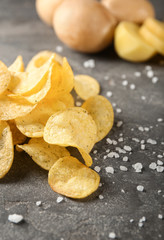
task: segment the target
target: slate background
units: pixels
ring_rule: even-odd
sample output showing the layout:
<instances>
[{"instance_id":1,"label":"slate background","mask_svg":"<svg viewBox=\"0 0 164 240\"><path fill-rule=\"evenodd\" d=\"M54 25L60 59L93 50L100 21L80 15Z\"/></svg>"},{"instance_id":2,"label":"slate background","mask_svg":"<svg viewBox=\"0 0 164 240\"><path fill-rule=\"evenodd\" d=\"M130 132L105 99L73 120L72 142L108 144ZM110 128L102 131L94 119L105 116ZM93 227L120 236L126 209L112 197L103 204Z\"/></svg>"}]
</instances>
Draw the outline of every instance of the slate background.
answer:
<instances>
[{"instance_id":1,"label":"slate background","mask_svg":"<svg viewBox=\"0 0 164 240\"><path fill-rule=\"evenodd\" d=\"M34 54L43 49L55 50L58 45L63 46L62 55L67 57L75 73L85 73L94 77L101 83L101 94L106 96L107 91L112 91L113 95L109 100L123 110L119 114L115 112L115 124L108 137L117 141L123 132L124 142L116 145L120 147L127 145L132 146L132 153L129 157L129 161L125 164L122 160L124 155L120 154L120 159L104 159L105 151L110 148L114 150L115 146L107 144L106 139L95 145L94 150L98 150L97 154L91 153L94 160L94 166L101 166L100 172L102 187L88 199L76 201L65 197L63 202L57 205L56 200L59 195L53 192L47 184L47 172L38 167L25 153L15 153L14 165L4 179L0 180L0 240L7 240L15 239L20 240L54 240L84 240L88 239L99 240L109 239L109 232L115 231L118 240L156 240L164 238L164 220L158 219L158 214L164 214L164 194L163 173L158 173L149 169L149 164L158 160L157 155L164 153L164 122L158 123L157 118L164 118L164 59L158 55L148 62L135 64L124 61L118 58L112 46L97 55L87 55L78 53L67 48L55 36L53 30L40 21L36 14L33 0L0 0L0 59L9 65L13 62L17 55L21 54L26 64ZM140 144L132 141L133 137L146 140L150 138L157 140L157 145L146 144L146 151L140 150ZM25 221L17 225L8 222L7 217L13 213L23 214ZM145 65L151 65L155 74L160 79L156 84L152 84L151 79L146 77ZM159 19L163 18L164 0L153 1ZM121 74L126 74L129 84L134 83L137 88L133 91L122 86ZM135 173L131 165L140 161L144 167L143 174ZM83 62L91 58L96 60L96 68L92 69L83 67ZM147 220L142 228L138 228L138 221L144 215ZM105 170L106 166L114 166L115 174L107 174ZM142 132L138 130L138 126L153 127L149 132ZM138 192L135 187L140 184L145 187L145 192ZM118 169L120 165L128 166L128 172L123 172ZM116 124L118 120L125 122L121 128L117 128ZM136 71L143 73L139 79L133 75ZM37 208L35 201L42 200L42 206ZM141 100L141 96L146 96L146 101ZM104 80L105 76L109 76L109 80ZM129 219L134 219L134 223L130 223ZM99 199L100 194L105 198ZM158 190L163 190L159 195ZM122 188L126 193L121 192Z\"/></svg>"}]
</instances>

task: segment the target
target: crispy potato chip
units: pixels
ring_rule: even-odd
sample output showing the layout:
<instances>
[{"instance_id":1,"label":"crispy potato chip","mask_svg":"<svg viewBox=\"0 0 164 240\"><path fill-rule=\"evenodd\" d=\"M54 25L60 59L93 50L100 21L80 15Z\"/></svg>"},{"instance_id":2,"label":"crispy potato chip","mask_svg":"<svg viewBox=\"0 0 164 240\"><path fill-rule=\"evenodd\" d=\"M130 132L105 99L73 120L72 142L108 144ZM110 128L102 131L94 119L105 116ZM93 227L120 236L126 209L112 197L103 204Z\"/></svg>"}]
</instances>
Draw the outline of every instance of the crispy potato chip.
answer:
<instances>
[{"instance_id":1,"label":"crispy potato chip","mask_svg":"<svg viewBox=\"0 0 164 240\"><path fill-rule=\"evenodd\" d=\"M71 108L67 108L66 110L58 112L51 116L48 120L45 127L44 132L44 140L49 143L64 146L71 146L79 148L81 148L87 152L90 152L95 142L97 134L97 130L96 125L92 118L88 113L87 111L82 108L78 107L73 107Z\"/></svg>"},{"instance_id":2,"label":"crispy potato chip","mask_svg":"<svg viewBox=\"0 0 164 240\"><path fill-rule=\"evenodd\" d=\"M44 85L47 80L47 73L52 65L53 63L54 55L52 55L52 56L44 65L39 68L37 68L30 72L29 73L25 72L12 72L11 79L11 81L8 87L9 91L15 94L22 95L27 95L35 93L39 91Z\"/></svg>"},{"instance_id":3,"label":"crispy potato chip","mask_svg":"<svg viewBox=\"0 0 164 240\"><path fill-rule=\"evenodd\" d=\"M4 95L3 95L1 96L0 97L0 120L10 120L14 119L18 117L24 116L33 110L36 106L36 103L35 105L31 104L26 100L22 97L20 96L15 99L12 98L8 96Z\"/></svg>"},{"instance_id":4,"label":"crispy potato chip","mask_svg":"<svg viewBox=\"0 0 164 240\"><path fill-rule=\"evenodd\" d=\"M22 56L18 56L15 61L14 61L12 65L9 66L8 70L12 72L24 72L24 65L23 61Z\"/></svg>"},{"instance_id":5,"label":"crispy potato chip","mask_svg":"<svg viewBox=\"0 0 164 240\"><path fill-rule=\"evenodd\" d=\"M15 119L17 128L25 135L28 137L42 137L43 135L43 131L46 123L50 116L58 111L65 109L66 107L64 103L58 100L55 101L50 99L43 99L43 101L39 102L35 109L32 111L27 115L26 116Z\"/></svg>"},{"instance_id":6,"label":"crispy potato chip","mask_svg":"<svg viewBox=\"0 0 164 240\"><path fill-rule=\"evenodd\" d=\"M29 72L33 71L33 69L41 67L44 63L45 64L52 55L55 54L55 61L59 63L60 64L62 64L62 59L63 59L61 55L60 57L60 55L50 51L42 51L40 52L33 57L30 61L27 66L26 71Z\"/></svg>"},{"instance_id":7,"label":"crispy potato chip","mask_svg":"<svg viewBox=\"0 0 164 240\"><path fill-rule=\"evenodd\" d=\"M80 153L85 163L88 167L92 166L93 161L92 160L91 156L88 154L90 153L88 153L84 150L82 148L78 148L78 150Z\"/></svg>"},{"instance_id":8,"label":"crispy potato chip","mask_svg":"<svg viewBox=\"0 0 164 240\"><path fill-rule=\"evenodd\" d=\"M105 97L99 95L97 96L91 97L87 100L86 100L82 106L82 107L86 109L92 117L96 124L97 128L97 137L96 142L97 142L104 138L108 133L111 129L113 125L114 119L114 115L113 108L111 104Z\"/></svg>"},{"instance_id":9,"label":"crispy potato chip","mask_svg":"<svg viewBox=\"0 0 164 240\"><path fill-rule=\"evenodd\" d=\"M25 142L26 138L26 136L22 134L16 126L15 122L14 120L10 120L9 122L8 120L8 123L10 127L11 133L12 131L13 143L14 145L21 144Z\"/></svg>"},{"instance_id":10,"label":"crispy potato chip","mask_svg":"<svg viewBox=\"0 0 164 240\"><path fill-rule=\"evenodd\" d=\"M13 162L14 154L14 150L13 145L12 134L9 125L6 123L8 122L0 121L0 178L2 178L7 174L11 167Z\"/></svg>"},{"instance_id":11,"label":"crispy potato chip","mask_svg":"<svg viewBox=\"0 0 164 240\"><path fill-rule=\"evenodd\" d=\"M87 75L76 75L74 79L74 88L78 96L79 95L83 100L87 100L90 97L98 95L100 91L100 86L97 80Z\"/></svg>"},{"instance_id":12,"label":"crispy potato chip","mask_svg":"<svg viewBox=\"0 0 164 240\"><path fill-rule=\"evenodd\" d=\"M22 149L29 154L34 161L41 167L46 170L50 170L50 169L53 165L58 159L63 157L70 156L70 154L66 148L59 146L55 145L51 145L47 143L42 139L44 138L34 138L30 140L28 144L20 145L16 145L19 146L17 147Z\"/></svg>"},{"instance_id":13,"label":"crispy potato chip","mask_svg":"<svg viewBox=\"0 0 164 240\"><path fill-rule=\"evenodd\" d=\"M67 108L74 107L74 100L73 96L69 93L64 93L66 94L60 95L56 98L61 101L65 104Z\"/></svg>"},{"instance_id":14,"label":"crispy potato chip","mask_svg":"<svg viewBox=\"0 0 164 240\"><path fill-rule=\"evenodd\" d=\"M48 178L48 182L53 191L57 192L68 197L73 198L79 199L87 197L95 191L96 191L99 185L100 179L99 175L96 172L89 168L84 165L75 158L70 156L68 157L60 158L52 167L49 172Z\"/></svg>"},{"instance_id":15,"label":"crispy potato chip","mask_svg":"<svg viewBox=\"0 0 164 240\"><path fill-rule=\"evenodd\" d=\"M11 79L11 75L6 65L1 61L0 62L0 94L4 93L7 89L10 83Z\"/></svg>"}]
</instances>

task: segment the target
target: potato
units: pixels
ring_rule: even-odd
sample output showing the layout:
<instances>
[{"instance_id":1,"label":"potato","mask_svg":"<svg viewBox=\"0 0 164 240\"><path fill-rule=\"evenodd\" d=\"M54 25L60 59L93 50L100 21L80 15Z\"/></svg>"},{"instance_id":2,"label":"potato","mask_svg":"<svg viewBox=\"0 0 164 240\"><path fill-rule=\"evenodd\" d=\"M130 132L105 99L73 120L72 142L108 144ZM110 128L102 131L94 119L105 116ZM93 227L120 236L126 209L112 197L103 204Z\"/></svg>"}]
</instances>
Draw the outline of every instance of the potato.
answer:
<instances>
[{"instance_id":1,"label":"potato","mask_svg":"<svg viewBox=\"0 0 164 240\"><path fill-rule=\"evenodd\" d=\"M139 34L139 27L137 24L129 22L121 22L117 27L115 31L115 37L114 41L115 49L117 53L121 58L131 61L136 62L140 62L145 61L151 58L156 52L154 48L143 40Z\"/></svg>"},{"instance_id":2,"label":"potato","mask_svg":"<svg viewBox=\"0 0 164 240\"><path fill-rule=\"evenodd\" d=\"M114 32L114 28L116 24L116 20L102 4L94 0L68 0L62 2L55 12L53 20L53 26L56 33L60 40L64 42L69 47L82 52L86 52L90 53L97 52L103 49L111 43L113 36Z\"/></svg>"},{"instance_id":3,"label":"potato","mask_svg":"<svg viewBox=\"0 0 164 240\"><path fill-rule=\"evenodd\" d=\"M56 9L63 0L36 0L36 10L39 16L46 24L51 25L52 25L52 23L53 15Z\"/></svg>"},{"instance_id":4,"label":"potato","mask_svg":"<svg viewBox=\"0 0 164 240\"><path fill-rule=\"evenodd\" d=\"M164 41L164 21L162 22L156 19L152 18L147 18L144 22L144 26L148 28L149 30L159 38Z\"/></svg>"},{"instance_id":5,"label":"potato","mask_svg":"<svg viewBox=\"0 0 164 240\"><path fill-rule=\"evenodd\" d=\"M149 1L145 0L102 0L102 4L106 6L109 9L110 13L118 19L118 21L131 21L137 23L142 23L146 18L150 17L154 17L155 13L154 14L154 9L152 5Z\"/></svg>"}]
</instances>

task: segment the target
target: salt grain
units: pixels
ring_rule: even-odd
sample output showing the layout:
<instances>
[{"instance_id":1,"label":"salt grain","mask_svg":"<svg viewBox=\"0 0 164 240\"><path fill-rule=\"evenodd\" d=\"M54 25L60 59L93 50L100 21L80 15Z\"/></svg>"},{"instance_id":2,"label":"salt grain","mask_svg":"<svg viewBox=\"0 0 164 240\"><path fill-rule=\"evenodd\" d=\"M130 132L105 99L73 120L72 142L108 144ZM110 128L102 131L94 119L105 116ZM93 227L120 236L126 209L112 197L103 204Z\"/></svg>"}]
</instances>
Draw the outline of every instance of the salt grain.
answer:
<instances>
[{"instance_id":1,"label":"salt grain","mask_svg":"<svg viewBox=\"0 0 164 240\"><path fill-rule=\"evenodd\" d=\"M146 100L146 97L145 96L141 96L142 101L143 100Z\"/></svg>"},{"instance_id":2,"label":"salt grain","mask_svg":"<svg viewBox=\"0 0 164 240\"><path fill-rule=\"evenodd\" d=\"M110 232L109 234L109 238L114 239L116 238L116 234L114 232Z\"/></svg>"},{"instance_id":3,"label":"salt grain","mask_svg":"<svg viewBox=\"0 0 164 240\"><path fill-rule=\"evenodd\" d=\"M99 166L95 166L94 170L97 172L100 172L101 168Z\"/></svg>"},{"instance_id":4,"label":"salt grain","mask_svg":"<svg viewBox=\"0 0 164 240\"><path fill-rule=\"evenodd\" d=\"M152 162L149 166L150 169L155 170L157 166L158 165L154 162Z\"/></svg>"},{"instance_id":5,"label":"salt grain","mask_svg":"<svg viewBox=\"0 0 164 240\"><path fill-rule=\"evenodd\" d=\"M114 94L110 91L108 91L106 94L107 97L110 97Z\"/></svg>"},{"instance_id":6,"label":"salt grain","mask_svg":"<svg viewBox=\"0 0 164 240\"><path fill-rule=\"evenodd\" d=\"M157 78L156 76L152 78L152 83L155 84L157 83L159 79L158 80L158 76Z\"/></svg>"},{"instance_id":7,"label":"salt grain","mask_svg":"<svg viewBox=\"0 0 164 240\"><path fill-rule=\"evenodd\" d=\"M156 145L157 143L157 141L149 138L147 141L147 143L149 143L153 145Z\"/></svg>"},{"instance_id":8,"label":"salt grain","mask_svg":"<svg viewBox=\"0 0 164 240\"><path fill-rule=\"evenodd\" d=\"M144 191L144 187L142 185L138 185L137 188L138 191L143 192Z\"/></svg>"},{"instance_id":9,"label":"salt grain","mask_svg":"<svg viewBox=\"0 0 164 240\"><path fill-rule=\"evenodd\" d=\"M119 158L119 154L115 152L110 152L107 156L110 158Z\"/></svg>"},{"instance_id":10,"label":"salt grain","mask_svg":"<svg viewBox=\"0 0 164 240\"><path fill-rule=\"evenodd\" d=\"M123 125L123 121L118 121L117 123L117 127L121 127Z\"/></svg>"},{"instance_id":11,"label":"salt grain","mask_svg":"<svg viewBox=\"0 0 164 240\"><path fill-rule=\"evenodd\" d=\"M109 173L114 174L114 168L109 166L105 168L106 172Z\"/></svg>"},{"instance_id":12,"label":"salt grain","mask_svg":"<svg viewBox=\"0 0 164 240\"><path fill-rule=\"evenodd\" d=\"M136 142L140 142L140 140L136 138L132 138L132 140Z\"/></svg>"},{"instance_id":13,"label":"salt grain","mask_svg":"<svg viewBox=\"0 0 164 240\"><path fill-rule=\"evenodd\" d=\"M163 164L163 161L159 160L157 160L157 164L160 166L164 165Z\"/></svg>"},{"instance_id":14,"label":"salt grain","mask_svg":"<svg viewBox=\"0 0 164 240\"><path fill-rule=\"evenodd\" d=\"M142 132L144 131L144 129L141 125L139 128L138 126L138 130Z\"/></svg>"},{"instance_id":15,"label":"salt grain","mask_svg":"<svg viewBox=\"0 0 164 240\"><path fill-rule=\"evenodd\" d=\"M123 147L125 151L129 151L129 152L133 149L129 146L124 145L126 146Z\"/></svg>"},{"instance_id":16,"label":"salt grain","mask_svg":"<svg viewBox=\"0 0 164 240\"><path fill-rule=\"evenodd\" d=\"M104 80L109 80L109 76L105 75L107 76L104 76Z\"/></svg>"},{"instance_id":17,"label":"salt grain","mask_svg":"<svg viewBox=\"0 0 164 240\"><path fill-rule=\"evenodd\" d=\"M141 72L136 72L135 71L134 76L139 77L141 76Z\"/></svg>"},{"instance_id":18,"label":"salt grain","mask_svg":"<svg viewBox=\"0 0 164 240\"><path fill-rule=\"evenodd\" d=\"M162 214L158 214L158 217L159 219L163 219L163 215Z\"/></svg>"},{"instance_id":19,"label":"salt grain","mask_svg":"<svg viewBox=\"0 0 164 240\"><path fill-rule=\"evenodd\" d=\"M159 173L164 171L164 167L162 166L157 166L156 170L158 171L156 172L160 172Z\"/></svg>"},{"instance_id":20,"label":"salt grain","mask_svg":"<svg viewBox=\"0 0 164 240\"><path fill-rule=\"evenodd\" d=\"M76 106L79 107L83 104L79 101L76 101Z\"/></svg>"},{"instance_id":21,"label":"salt grain","mask_svg":"<svg viewBox=\"0 0 164 240\"><path fill-rule=\"evenodd\" d=\"M93 154L97 154L97 150L95 150L94 149Z\"/></svg>"},{"instance_id":22,"label":"salt grain","mask_svg":"<svg viewBox=\"0 0 164 240\"><path fill-rule=\"evenodd\" d=\"M120 166L120 170L122 171L126 171L124 172L128 171L128 168L124 166Z\"/></svg>"},{"instance_id":23,"label":"salt grain","mask_svg":"<svg viewBox=\"0 0 164 240\"><path fill-rule=\"evenodd\" d=\"M157 121L159 122L163 122L163 119L162 118L158 118Z\"/></svg>"},{"instance_id":24,"label":"salt grain","mask_svg":"<svg viewBox=\"0 0 164 240\"><path fill-rule=\"evenodd\" d=\"M152 78L154 76L154 72L152 70L148 70L147 72L147 76L148 78Z\"/></svg>"},{"instance_id":25,"label":"salt grain","mask_svg":"<svg viewBox=\"0 0 164 240\"><path fill-rule=\"evenodd\" d=\"M138 162L138 163L132 165L132 167L136 170L134 171L138 173L142 172L143 166L142 164Z\"/></svg>"},{"instance_id":26,"label":"salt grain","mask_svg":"<svg viewBox=\"0 0 164 240\"><path fill-rule=\"evenodd\" d=\"M23 219L23 216L21 215L16 214L12 214L8 216L8 221L9 221L16 224L20 223Z\"/></svg>"},{"instance_id":27,"label":"salt grain","mask_svg":"<svg viewBox=\"0 0 164 240\"><path fill-rule=\"evenodd\" d=\"M130 84L130 89L133 90L136 88L135 84Z\"/></svg>"},{"instance_id":28,"label":"salt grain","mask_svg":"<svg viewBox=\"0 0 164 240\"><path fill-rule=\"evenodd\" d=\"M101 200L105 198L104 197L103 195L99 195L99 199Z\"/></svg>"},{"instance_id":29,"label":"salt grain","mask_svg":"<svg viewBox=\"0 0 164 240\"><path fill-rule=\"evenodd\" d=\"M128 161L128 157L126 155L124 158L123 156L123 161L126 162Z\"/></svg>"},{"instance_id":30,"label":"salt grain","mask_svg":"<svg viewBox=\"0 0 164 240\"><path fill-rule=\"evenodd\" d=\"M61 46L57 46L56 49L57 52L61 53L63 51L63 47Z\"/></svg>"},{"instance_id":31,"label":"salt grain","mask_svg":"<svg viewBox=\"0 0 164 240\"><path fill-rule=\"evenodd\" d=\"M117 108L116 111L117 113L121 113L123 111L119 108Z\"/></svg>"},{"instance_id":32,"label":"salt grain","mask_svg":"<svg viewBox=\"0 0 164 240\"><path fill-rule=\"evenodd\" d=\"M41 206L42 204L42 202L41 201L37 201L36 204L36 206Z\"/></svg>"},{"instance_id":33,"label":"salt grain","mask_svg":"<svg viewBox=\"0 0 164 240\"><path fill-rule=\"evenodd\" d=\"M95 68L95 60L94 59L90 59L88 60L83 63L83 66L86 68Z\"/></svg>"},{"instance_id":34,"label":"salt grain","mask_svg":"<svg viewBox=\"0 0 164 240\"><path fill-rule=\"evenodd\" d=\"M122 81L122 85L125 86L129 85L128 84L128 82L129 81L126 80Z\"/></svg>"},{"instance_id":35,"label":"salt grain","mask_svg":"<svg viewBox=\"0 0 164 240\"><path fill-rule=\"evenodd\" d=\"M112 144L113 143L111 139L109 138L106 139L106 140L108 144Z\"/></svg>"},{"instance_id":36,"label":"salt grain","mask_svg":"<svg viewBox=\"0 0 164 240\"><path fill-rule=\"evenodd\" d=\"M121 78L124 79L126 78L126 75L124 74L122 74Z\"/></svg>"},{"instance_id":37,"label":"salt grain","mask_svg":"<svg viewBox=\"0 0 164 240\"><path fill-rule=\"evenodd\" d=\"M146 217L144 215L140 220L139 218L139 222L145 222L146 221Z\"/></svg>"},{"instance_id":38,"label":"salt grain","mask_svg":"<svg viewBox=\"0 0 164 240\"><path fill-rule=\"evenodd\" d=\"M141 150L145 150L145 145L143 144L141 144Z\"/></svg>"},{"instance_id":39,"label":"salt grain","mask_svg":"<svg viewBox=\"0 0 164 240\"><path fill-rule=\"evenodd\" d=\"M112 143L113 145L117 145L117 141L116 140L112 140Z\"/></svg>"},{"instance_id":40,"label":"salt grain","mask_svg":"<svg viewBox=\"0 0 164 240\"><path fill-rule=\"evenodd\" d=\"M63 197L59 196L56 201L58 203L62 202L64 199Z\"/></svg>"},{"instance_id":41,"label":"salt grain","mask_svg":"<svg viewBox=\"0 0 164 240\"><path fill-rule=\"evenodd\" d=\"M134 219L130 219L130 223L133 223L134 221Z\"/></svg>"},{"instance_id":42,"label":"salt grain","mask_svg":"<svg viewBox=\"0 0 164 240\"><path fill-rule=\"evenodd\" d=\"M145 67L146 72L147 71L152 69L152 67L148 65L146 66Z\"/></svg>"},{"instance_id":43,"label":"salt grain","mask_svg":"<svg viewBox=\"0 0 164 240\"><path fill-rule=\"evenodd\" d=\"M138 225L139 227L143 227L144 224L141 222L139 222Z\"/></svg>"},{"instance_id":44,"label":"salt grain","mask_svg":"<svg viewBox=\"0 0 164 240\"><path fill-rule=\"evenodd\" d=\"M145 127L144 130L148 132L150 129L147 127Z\"/></svg>"},{"instance_id":45,"label":"salt grain","mask_svg":"<svg viewBox=\"0 0 164 240\"><path fill-rule=\"evenodd\" d=\"M119 142L123 142L123 138L121 136L118 140Z\"/></svg>"},{"instance_id":46,"label":"salt grain","mask_svg":"<svg viewBox=\"0 0 164 240\"><path fill-rule=\"evenodd\" d=\"M159 158L163 158L163 156L159 154L157 157Z\"/></svg>"}]
</instances>

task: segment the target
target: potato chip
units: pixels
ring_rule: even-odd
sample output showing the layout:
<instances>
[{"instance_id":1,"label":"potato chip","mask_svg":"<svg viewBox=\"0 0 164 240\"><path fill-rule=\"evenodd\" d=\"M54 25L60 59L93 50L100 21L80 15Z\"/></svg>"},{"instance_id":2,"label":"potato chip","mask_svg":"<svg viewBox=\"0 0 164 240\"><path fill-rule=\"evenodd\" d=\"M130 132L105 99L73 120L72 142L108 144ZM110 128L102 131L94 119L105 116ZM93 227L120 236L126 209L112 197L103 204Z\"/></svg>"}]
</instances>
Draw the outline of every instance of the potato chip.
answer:
<instances>
[{"instance_id":1,"label":"potato chip","mask_svg":"<svg viewBox=\"0 0 164 240\"><path fill-rule=\"evenodd\" d=\"M79 151L85 163L88 167L92 166L93 162L92 158L91 157L88 152L87 152L83 149L78 147L78 151Z\"/></svg>"},{"instance_id":2,"label":"potato chip","mask_svg":"<svg viewBox=\"0 0 164 240\"><path fill-rule=\"evenodd\" d=\"M74 88L78 96L79 95L83 100L87 100L89 97L98 95L100 91L100 86L97 80L87 75L76 75L74 79L75 83L74 81Z\"/></svg>"},{"instance_id":3,"label":"potato chip","mask_svg":"<svg viewBox=\"0 0 164 240\"><path fill-rule=\"evenodd\" d=\"M99 185L100 179L99 175L96 172L89 168L84 165L75 158L70 156L68 157L60 158L52 167L49 172L48 178L48 182L53 191L57 192L68 197L73 198L79 199L84 198L96 191Z\"/></svg>"},{"instance_id":4,"label":"potato chip","mask_svg":"<svg viewBox=\"0 0 164 240\"><path fill-rule=\"evenodd\" d=\"M44 65L39 68L34 69L34 70L29 73L25 72L12 72L10 85L8 86L9 91L15 94L22 95L27 95L35 93L39 91L44 85L47 79L47 73L52 65L53 63L54 55L52 55L52 56Z\"/></svg>"},{"instance_id":5,"label":"potato chip","mask_svg":"<svg viewBox=\"0 0 164 240\"><path fill-rule=\"evenodd\" d=\"M24 65L23 61L22 56L18 56L15 61L14 61L12 65L10 65L10 67L8 69L9 71L14 72L24 72Z\"/></svg>"},{"instance_id":6,"label":"potato chip","mask_svg":"<svg viewBox=\"0 0 164 240\"><path fill-rule=\"evenodd\" d=\"M6 95L2 95L1 97L0 95L0 120L10 120L14 119L18 117L24 116L33 110L36 106L36 103L35 105L31 104L26 100L22 97L20 96L15 99L12 98Z\"/></svg>"},{"instance_id":7,"label":"potato chip","mask_svg":"<svg viewBox=\"0 0 164 240\"><path fill-rule=\"evenodd\" d=\"M42 139L44 138L34 138L30 140L28 144L21 145L17 145L17 146L29 154L34 161L41 167L46 170L50 170L50 169L53 165L58 159L63 157L70 156L70 154L66 148L59 146L55 145L51 145L47 143Z\"/></svg>"},{"instance_id":8,"label":"potato chip","mask_svg":"<svg viewBox=\"0 0 164 240\"><path fill-rule=\"evenodd\" d=\"M95 142L97 134L97 130L96 125L92 118L85 109L78 107L73 107L71 108L67 108L66 110L58 112L51 116L48 120L45 127L44 132L44 140L49 143L64 146L71 146L75 147L80 148L87 152L90 152Z\"/></svg>"},{"instance_id":9,"label":"potato chip","mask_svg":"<svg viewBox=\"0 0 164 240\"><path fill-rule=\"evenodd\" d=\"M69 93L66 93L62 95L58 95L57 99L61 101L65 104L67 108L74 107L74 100L73 96Z\"/></svg>"},{"instance_id":10,"label":"potato chip","mask_svg":"<svg viewBox=\"0 0 164 240\"><path fill-rule=\"evenodd\" d=\"M111 104L105 97L99 95L97 96L91 97L87 100L86 100L82 106L82 107L86 109L92 117L96 124L97 128L97 137L96 142L100 141L102 139L108 134L111 129L113 125L114 119L114 115L113 108Z\"/></svg>"},{"instance_id":11,"label":"potato chip","mask_svg":"<svg viewBox=\"0 0 164 240\"><path fill-rule=\"evenodd\" d=\"M9 122L8 120L8 123L10 127L11 133L12 131L13 143L14 145L21 144L25 142L26 138L26 136L22 134L16 126L15 122L14 120L10 120Z\"/></svg>"},{"instance_id":12,"label":"potato chip","mask_svg":"<svg viewBox=\"0 0 164 240\"><path fill-rule=\"evenodd\" d=\"M23 117L17 118L16 121L15 119L17 128L25 135L28 137L42 137L44 128L47 121L51 115L58 111L65 109L66 107L64 103L58 100L55 101L50 99L43 99L43 101L39 102L35 109L25 116Z\"/></svg>"},{"instance_id":13,"label":"potato chip","mask_svg":"<svg viewBox=\"0 0 164 240\"><path fill-rule=\"evenodd\" d=\"M0 121L0 178L2 178L7 174L11 167L13 162L14 154L13 144L12 135L9 125L4 121Z\"/></svg>"},{"instance_id":14,"label":"potato chip","mask_svg":"<svg viewBox=\"0 0 164 240\"><path fill-rule=\"evenodd\" d=\"M50 57L54 54L55 54L55 61L59 63L60 64L62 64L63 59L61 55L60 57L60 55L50 51L42 51L40 52L33 57L30 61L27 66L26 71L29 72L33 71L35 68L39 68L40 67L47 62Z\"/></svg>"},{"instance_id":15,"label":"potato chip","mask_svg":"<svg viewBox=\"0 0 164 240\"><path fill-rule=\"evenodd\" d=\"M4 93L7 89L9 84L10 84L11 79L11 75L8 69L7 70L7 66L1 61L0 62L0 94Z\"/></svg>"}]
</instances>

